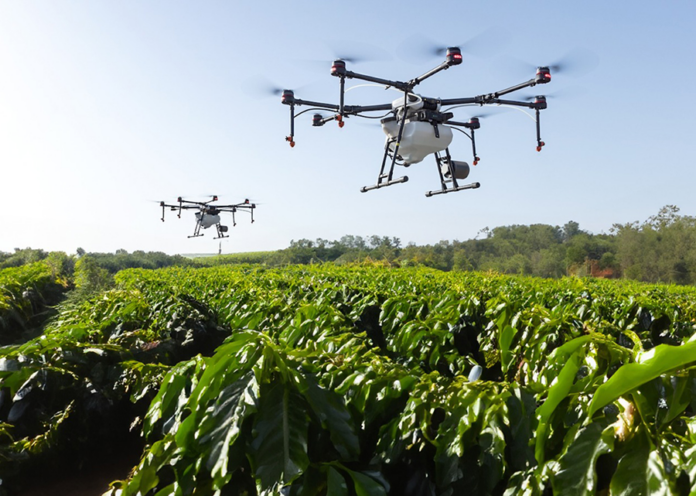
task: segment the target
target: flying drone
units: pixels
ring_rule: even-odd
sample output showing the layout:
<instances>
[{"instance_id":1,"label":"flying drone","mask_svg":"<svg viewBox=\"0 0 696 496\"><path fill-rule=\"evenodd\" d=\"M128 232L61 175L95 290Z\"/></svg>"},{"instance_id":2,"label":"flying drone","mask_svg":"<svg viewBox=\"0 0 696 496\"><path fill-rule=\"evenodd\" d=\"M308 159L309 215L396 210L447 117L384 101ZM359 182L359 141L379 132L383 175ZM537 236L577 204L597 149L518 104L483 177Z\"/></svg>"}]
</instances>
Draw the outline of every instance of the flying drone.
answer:
<instances>
[{"instance_id":1,"label":"flying drone","mask_svg":"<svg viewBox=\"0 0 696 496\"><path fill-rule=\"evenodd\" d=\"M551 82L550 67L537 67L535 76L527 81L496 92L470 97L446 99L430 98L414 93L414 88L425 80L442 71L462 63L462 54L459 47L450 47L440 52L446 54L444 62L422 75L408 81L395 81L349 71L346 67L347 60L339 59L333 62L330 73L339 79L340 91L338 104L317 102L296 98L292 90L282 90L281 102L290 107L290 133L286 138L291 147L295 147L294 134L295 118L306 112L320 110L333 110L334 115L327 116L317 113L313 115L312 125L316 127L335 120L342 129L346 119L352 116L374 118L365 114L389 111L380 122L386 138L381 166L376 184L362 187L360 191L365 192L408 181L408 176L394 177L395 164L406 167L421 162L428 155L434 155L442 189L427 192L426 197L481 187L479 182L460 185L458 181L469 177L470 169L468 162L453 160L448 147L453 139L453 130L460 131L471 140L474 166L480 161L476 150L475 133L481 126L478 116L465 122L455 121L452 109L465 106L503 105L529 108L536 112L536 132L537 152L546 144L541 140L540 121L540 111L547 108L546 96L536 96L527 101L500 99L505 95L529 87ZM365 106L344 104L346 79L358 79L403 92L403 96L390 103ZM295 114L295 107L304 105L311 108Z\"/></svg>"},{"instance_id":2,"label":"flying drone","mask_svg":"<svg viewBox=\"0 0 696 496\"><path fill-rule=\"evenodd\" d=\"M227 238L228 226L220 224L220 215L223 211L232 213L233 226L236 226L235 213L239 211L249 211L251 215L251 222L254 222L253 212L257 205L246 199L241 203L233 205L211 205L211 203L218 201L218 197L214 194L211 200L204 202L200 202L185 200L179 196L177 199L178 204L167 204L163 201L159 203L162 208L162 219L163 223L165 219L165 210L168 206L171 211L178 211L177 217L181 219L181 214L182 210L199 210L194 214L197 220L193 235L187 237L190 238L204 236L200 229L207 229L214 225L217 231L217 236L213 239Z\"/></svg>"}]
</instances>

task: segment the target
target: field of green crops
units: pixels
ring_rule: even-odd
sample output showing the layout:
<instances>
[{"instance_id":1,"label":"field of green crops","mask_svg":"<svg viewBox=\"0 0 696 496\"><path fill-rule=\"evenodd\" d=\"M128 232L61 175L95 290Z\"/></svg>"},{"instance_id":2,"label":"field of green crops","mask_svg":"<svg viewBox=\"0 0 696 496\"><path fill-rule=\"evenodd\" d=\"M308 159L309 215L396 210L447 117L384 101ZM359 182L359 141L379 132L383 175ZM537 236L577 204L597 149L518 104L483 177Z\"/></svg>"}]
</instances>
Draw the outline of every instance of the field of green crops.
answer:
<instances>
[{"instance_id":1,"label":"field of green crops","mask_svg":"<svg viewBox=\"0 0 696 496\"><path fill-rule=\"evenodd\" d=\"M63 304L40 338L0 350L0 494L11 495L31 474L58 460L80 461L108 448L118 436L142 436L142 457L133 470L112 483L112 495L294 495L301 496L458 495L696 495L696 288L581 279L546 280L475 273L447 273L423 269L395 269L377 266L338 267L325 265L272 269L255 266L121 271L116 276L117 288L83 301Z\"/></svg>"},{"instance_id":2,"label":"field of green crops","mask_svg":"<svg viewBox=\"0 0 696 496\"><path fill-rule=\"evenodd\" d=\"M48 262L37 262L17 267L0 269L0 346L8 344L18 339L41 321L45 313L51 313L46 307L59 301L66 282L58 277L54 268Z\"/></svg>"}]
</instances>

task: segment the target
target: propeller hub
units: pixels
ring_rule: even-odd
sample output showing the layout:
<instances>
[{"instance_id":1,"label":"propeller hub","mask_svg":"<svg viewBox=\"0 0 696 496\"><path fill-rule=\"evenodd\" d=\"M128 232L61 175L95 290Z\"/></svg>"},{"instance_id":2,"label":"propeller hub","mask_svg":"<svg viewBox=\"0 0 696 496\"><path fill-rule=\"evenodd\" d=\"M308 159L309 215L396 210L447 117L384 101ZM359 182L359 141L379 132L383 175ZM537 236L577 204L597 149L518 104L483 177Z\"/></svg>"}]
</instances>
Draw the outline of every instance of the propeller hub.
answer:
<instances>
[{"instance_id":1,"label":"propeller hub","mask_svg":"<svg viewBox=\"0 0 696 496\"><path fill-rule=\"evenodd\" d=\"M314 114L313 117L312 122L312 126L317 127L323 126L324 124L323 118L321 114Z\"/></svg>"},{"instance_id":2,"label":"propeller hub","mask_svg":"<svg viewBox=\"0 0 696 496\"><path fill-rule=\"evenodd\" d=\"M291 90L283 90L282 93L281 101L283 104L290 105L294 104L294 92Z\"/></svg>"},{"instance_id":3,"label":"propeller hub","mask_svg":"<svg viewBox=\"0 0 696 496\"><path fill-rule=\"evenodd\" d=\"M538 67L536 72L535 81L538 84L545 84L551 81L551 75L549 67Z\"/></svg>"},{"instance_id":4,"label":"propeller hub","mask_svg":"<svg viewBox=\"0 0 696 496\"><path fill-rule=\"evenodd\" d=\"M534 105L536 109L542 110L547 108L547 101L545 96L540 95L535 97L534 101Z\"/></svg>"},{"instance_id":5,"label":"propeller hub","mask_svg":"<svg viewBox=\"0 0 696 496\"><path fill-rule=\"evenodd\" d=\"M480 127L480 121L478 117L471 117L469 123L469 128L472 129L479 129Z\"/></svg>"},{"instance_id":6,"label":"propeller hub","mask_svg":"<svg viewBox=\"0 0 696 496\"><path fill-rule=\"evenodd\" d=\"M341 77L346 75L346 65L344 60L338 59L333 62L331 69L331 76Z\"/></svg>"},{"instance_id":7,"label":"propeller hub","mask_svg":"<svg viewBox=\"0 0 696 496\"><path fill-rule=\"evenodd\" d=\"M459 47L448 47L446 53L446 61L449 66L458 65L462 63L462 56L461 51Z\"/></svg>"}]
</instances>

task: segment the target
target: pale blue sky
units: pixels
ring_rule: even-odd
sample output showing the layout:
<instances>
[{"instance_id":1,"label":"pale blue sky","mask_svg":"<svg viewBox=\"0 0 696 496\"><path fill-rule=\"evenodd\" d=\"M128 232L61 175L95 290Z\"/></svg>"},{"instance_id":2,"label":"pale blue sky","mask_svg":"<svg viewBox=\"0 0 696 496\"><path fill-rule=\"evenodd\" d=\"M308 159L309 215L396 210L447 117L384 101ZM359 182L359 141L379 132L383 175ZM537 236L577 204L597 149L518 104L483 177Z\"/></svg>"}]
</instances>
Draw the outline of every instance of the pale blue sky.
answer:
<instances>
[{"instance_id":1,"label":"pale blue sky","mask_svg":"<svg viewBox=\"0 0 696 496\"><path fill-rule=\"evenodd\" d=\"M394 236L421 244L474 237L484 227L539 223L561 225L572 219L593 233L608 232L612 223L646 219L665 204L676 204L684 215L696 215L696 170L693 157L696 105L693 98L696 3L691 1L645 2L472 1L392 2L350 2L116 1L4 0L0 2L0 197L5 207L0 212L0 251L29 247L69 251L155 250L173 253L217 252L210 230L200 239L187 239L194 226L193 213L161 223L157 200L174 201L177 196L216 194L224 201L237 202L248 196L259 203L254 226L241 217L222 247L224 252L280 249L299 238L336 239L345 234ZM409 80L434 66L440 61L414 63L397 55L410 34L421 33L444 45L461 43L491 27L508 32L510 40L494 57L465 57L464 63L430 79L417 88L422 95L447 98L470 96L505 88L529 78L512 59L538 65L551 63L577 47L592 51L600 62L592 72L573 78L562 75L524 94L560 92L542 115L542 137L548 146L537 154L533 121L511 110L484 121L476 142L482 160L469 177L482 188L425 199L424 192L439 186L433 157L408 169L409 183L363 194L359 187L375 183L384 144L383 131L348 120L346 127L311 128L310 116L297 120L295 149L287 146L288 110L275 96L261 97L248 88L261 80L297 89L299 99L336 100L339 82L328 74L334 46L348 46L359 52L379 54L381 60L348 67L383 78ZM369 87L348 92L348 103L391 101L399 94ZM470 142L458 132L450 149L455 159L470 161ZM457 112L460 121L478 112Z\"/></svg>"}]
</instances>

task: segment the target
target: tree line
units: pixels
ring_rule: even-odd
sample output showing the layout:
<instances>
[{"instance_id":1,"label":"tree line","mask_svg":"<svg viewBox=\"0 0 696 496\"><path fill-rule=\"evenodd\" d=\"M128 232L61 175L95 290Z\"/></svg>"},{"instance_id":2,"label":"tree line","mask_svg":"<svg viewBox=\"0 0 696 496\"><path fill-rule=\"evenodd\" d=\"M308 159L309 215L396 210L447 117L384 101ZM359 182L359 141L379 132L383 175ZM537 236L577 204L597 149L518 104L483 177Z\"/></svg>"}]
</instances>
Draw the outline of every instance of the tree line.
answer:
<instances>
[{"instance_id":1,"label":"tree line","mask_svg":"<svg viewBox=\"0 0 696 496\"><path fill-rule=\"evenodd\" d=\"M581 229L577 222L571 221L560 227L542 224L505 226L482 230L474 239L463 241L442 241L430 245L402 244L400 238L376 236L346 236L334 241L324 239L291 241L289 248L266 254L264 262L272 265L332 262L337 264L359 262L369 259L383 261L399 266L420 265L447 271L492 271L549 278L559 278L565 276L588 276L610 278L624 278L655 283L696 284L696 217L679 215L679 207L668 205L646 221L612 225L609 234L593 234ZM223 256L218 258L217 263L226 263Z\"/></svg>"},{"instance_id":2,"label":"tree line","mask_svg":"<svg viewBox=\"0 0 696 496\"><path fill-rule=\"evenodd\" d=\"M0 252L0 269L48 259L66 275L75 272L76 280L99 286L107 285L111 275L123 269L137 267L153 269L174 265L181 266L257 263L273 266L292 264L330 263L342 264L378 261L396 266L421 265L445 271L490 271L550 278L569 276L586 276L610 278L624 278L655 283L696 284L696 217L680 215L678 206L668 205L646 221L612 225L609 234L593 234L581 229L577 222L571 221L560 227L543 224L505 226L484 229L473 239L462 241L442 241L430 245L402 244L400 238L374 235L365 237L346 234L338 240L308 239L293 240L287 248L278 251L243 253L194 259L156 252L118 250L114 253L89 253L79 247L74 255L28 248L9 253Z\"/></svg>"}]
</instances>

